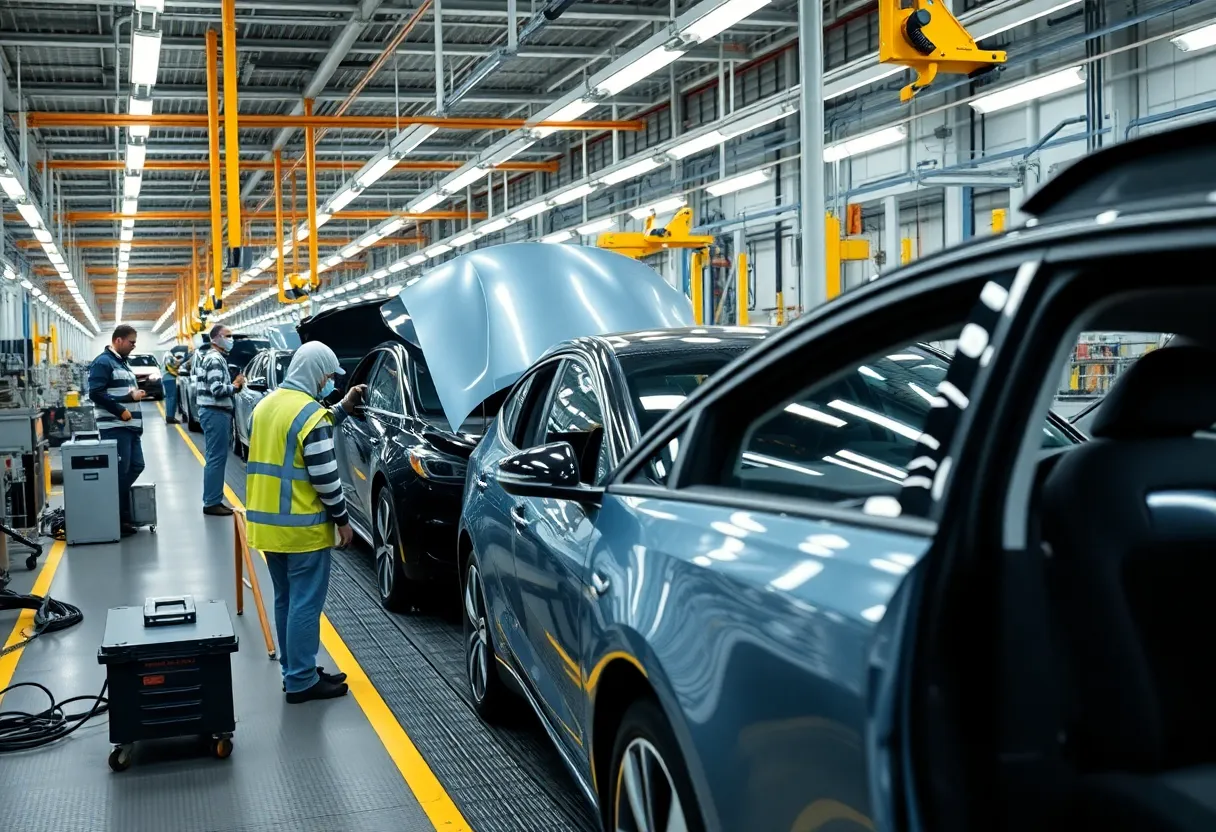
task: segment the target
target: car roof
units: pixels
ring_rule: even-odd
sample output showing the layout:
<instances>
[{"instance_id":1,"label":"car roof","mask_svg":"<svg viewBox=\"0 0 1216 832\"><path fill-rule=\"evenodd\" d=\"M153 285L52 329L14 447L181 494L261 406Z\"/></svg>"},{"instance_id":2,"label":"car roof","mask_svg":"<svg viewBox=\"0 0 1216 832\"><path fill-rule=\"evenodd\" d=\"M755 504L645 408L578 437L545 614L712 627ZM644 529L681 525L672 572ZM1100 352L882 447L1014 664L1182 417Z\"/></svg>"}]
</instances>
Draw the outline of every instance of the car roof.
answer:
<instances>
[{"instance_id":1,"label":"car roof","mask_svg":"<svg viewBox=\"0 0 1216 832\"><path fill-rule=\"evenodd\" d=\"M749 348L780 330L772 326L702 326L617 333L593 338L618 356L624 356L662 352L692 352L703 350L708 346Z\"/></svg>"}]
</instances>

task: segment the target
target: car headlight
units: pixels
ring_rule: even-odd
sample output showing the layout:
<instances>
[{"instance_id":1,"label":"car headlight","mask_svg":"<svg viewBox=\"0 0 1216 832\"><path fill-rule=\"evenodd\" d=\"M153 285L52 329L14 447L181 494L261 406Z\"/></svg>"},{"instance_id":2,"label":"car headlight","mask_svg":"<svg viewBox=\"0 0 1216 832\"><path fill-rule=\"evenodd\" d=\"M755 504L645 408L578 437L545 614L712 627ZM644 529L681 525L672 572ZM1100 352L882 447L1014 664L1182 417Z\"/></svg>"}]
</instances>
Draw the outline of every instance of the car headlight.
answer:
<instances>
[{"instance_id":1,"label":"car headlight","mask_svg":"<svg viewBox=\"0 0 1216 832\"><path fill-rule=\"evenodd\" d=\"M418 476L424 479L447 482L463 482L466 476L467 466L466 461L438 453L428 449L416 448L411 450L409 455L411 467Z\"/></svg>"},{"instance_id":2,"label":"car headlight","mask_svg":"<svg viewBox=\"0 0 1216 832\"><path fill-rule=\"evenodd\" d=\"M153 381L157 381L161 379L161 373L154 371L148 374L148 380Z\"/></svg>"}]
</instances>

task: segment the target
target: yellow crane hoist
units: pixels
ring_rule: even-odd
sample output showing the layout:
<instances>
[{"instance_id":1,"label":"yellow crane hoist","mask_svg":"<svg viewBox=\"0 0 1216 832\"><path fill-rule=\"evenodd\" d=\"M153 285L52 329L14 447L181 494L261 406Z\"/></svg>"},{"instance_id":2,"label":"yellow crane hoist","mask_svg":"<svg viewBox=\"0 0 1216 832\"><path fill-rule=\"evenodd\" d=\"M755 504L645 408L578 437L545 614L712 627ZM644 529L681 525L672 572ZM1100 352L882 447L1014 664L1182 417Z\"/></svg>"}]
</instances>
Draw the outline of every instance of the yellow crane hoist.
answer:
<instances>
[{"instance_id":1,"label":"yellow crane hoist","mask_svg":"<svg viewBox=\"0 0 1216 832\"><path fill-rule=\"evenodd\" d=\"M601 234L597 239L597 247L614 251L636 259L652 255L667 249L704 249L712 245L715 238L711 235L691 235L693 213L690 207L686 206L679 209L665 227L655 228L655 218L653 214L646 219L642 232L610 232Z\"/></svg>"},{"instance_id":2,"label":"yellow crane hoist","mask_svg":"<svg viewBox=\"0 0 1216 832\"><path fill-rule=\"evenodd\" d=\"M902 64L918 73L915 81L901 89L900 98L906 102L931 84L939 73L967 75L973 77L993 70L1006 62L1006 52L994 50L981 50L965 28L944 4L935 0L879 0L880 63Z\"/></svg>"}]
</instances>

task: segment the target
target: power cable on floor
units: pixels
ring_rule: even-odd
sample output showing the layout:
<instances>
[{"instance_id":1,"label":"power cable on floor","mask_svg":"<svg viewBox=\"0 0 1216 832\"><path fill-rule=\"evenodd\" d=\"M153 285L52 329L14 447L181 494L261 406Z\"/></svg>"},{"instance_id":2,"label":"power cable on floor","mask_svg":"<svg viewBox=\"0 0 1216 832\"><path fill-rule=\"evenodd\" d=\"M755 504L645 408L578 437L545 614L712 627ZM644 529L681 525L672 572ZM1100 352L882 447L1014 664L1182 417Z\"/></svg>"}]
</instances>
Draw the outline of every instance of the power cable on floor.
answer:
<instances>
[{"instance_id":1,"label":"power cable on floor","mask_svg":"<svg viewBox=\"0 0 1216 832\"><path fill-rule=\"evenodd\" d=\"M68 736L92 718L108 711L108 701L105 697L108 682L104 684L99 695L77 696L58 702L49 689L37 682L21 682L0 690L0 699L20 688L34 688L43 692L49 700L50 706L41 712L0 711L0 753L32 749ZM44 634L64 630L81 622L84 616L78 607L49 597L18 594L8 590L0 590L0 610L17 609L35 609L33 630L22 639L0 650L0 658L24 647ZM92 707L80 713L67 713L66 706L83 701L93 701Z\"/></svg>"}]
</instances>

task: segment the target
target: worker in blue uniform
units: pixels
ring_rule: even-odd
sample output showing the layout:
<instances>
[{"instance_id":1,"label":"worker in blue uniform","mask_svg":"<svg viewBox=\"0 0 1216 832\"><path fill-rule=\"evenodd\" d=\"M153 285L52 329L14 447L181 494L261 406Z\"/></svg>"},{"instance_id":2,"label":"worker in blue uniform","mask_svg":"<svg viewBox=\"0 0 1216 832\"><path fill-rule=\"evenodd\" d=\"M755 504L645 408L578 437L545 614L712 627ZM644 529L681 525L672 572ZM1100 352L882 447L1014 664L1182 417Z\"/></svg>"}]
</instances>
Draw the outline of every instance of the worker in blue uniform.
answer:
<instances>
[{"instance_id":1,"label":"worker in blue uniform","mask_svg":"<svg viewBox=\"0 0 1216 832\"><path fill-rule=\"evenodd\" d=\"M113 330L111 342L90 365L88 381L89 398L92 402L96 426L103 440L114 440L117 445L120 518L122 535L127 536L138 531L133 522L131 500L131 487L145 467L141 441L142 429L142 416L139 403L145 396L145 392L139 389L137 378L128 363L128 357L136 347L137 337L134 327L122 323Z\"/></svg>"}]
</instances>

